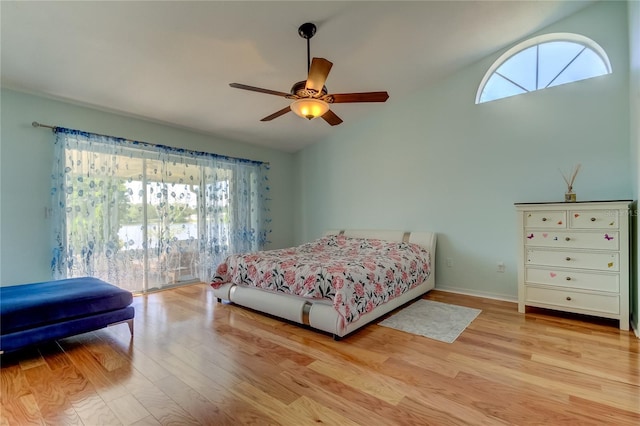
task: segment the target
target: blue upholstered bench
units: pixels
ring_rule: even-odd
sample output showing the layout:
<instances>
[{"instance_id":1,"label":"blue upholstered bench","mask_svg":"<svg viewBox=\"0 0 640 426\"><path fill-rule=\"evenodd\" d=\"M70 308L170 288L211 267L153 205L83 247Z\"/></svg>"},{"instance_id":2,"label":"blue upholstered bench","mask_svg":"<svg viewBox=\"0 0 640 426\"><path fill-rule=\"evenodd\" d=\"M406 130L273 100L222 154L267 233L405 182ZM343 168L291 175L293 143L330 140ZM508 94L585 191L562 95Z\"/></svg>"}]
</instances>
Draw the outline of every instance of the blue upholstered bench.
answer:
<instances>
[{"instance_id":1,"label":"blue upholstered bench","mask_svg":"<svg viewBox=\"0 0 640 426\"><path fill-rule=\"evenodd\" d=\"M135 313L130 292L92 277L85 277L5 287L0 287L0 353L13 351L20 348L95 330L119 323L127 322L133 337L133 320Z\"/></svg>"}]
</instances>

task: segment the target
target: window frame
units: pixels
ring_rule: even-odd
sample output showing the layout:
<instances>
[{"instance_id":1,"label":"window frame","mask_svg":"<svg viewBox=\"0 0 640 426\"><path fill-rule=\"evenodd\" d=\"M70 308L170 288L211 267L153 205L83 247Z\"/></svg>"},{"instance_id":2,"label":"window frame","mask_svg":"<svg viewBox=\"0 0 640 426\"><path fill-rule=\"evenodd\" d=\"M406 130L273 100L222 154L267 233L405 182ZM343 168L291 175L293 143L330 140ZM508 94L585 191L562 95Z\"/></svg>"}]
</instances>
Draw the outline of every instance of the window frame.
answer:
<instances>
[{"instance_id":1,"label":"window frame","mask_svg":"<svg viewBox=\"0 0 640 426\"><path fill-rule=\"evenodd\" d=\"M518 95L513 95L482 102L480 100L487 83L497 70L501 66L510 59L521 52L531 47L550 42L570 42L579 44L594 52L603 62L607 70L607 75L612 73L613 71L609 58L604 49L598 43L587 37L579 34L571 33L549 33L530 38L522 42L517 44L506 51L496 59L486 72L481 81L476 94L475 100L475 104L481 104ZM537 88L535 91L542 90Z\"/></svg>"}]
</instances>

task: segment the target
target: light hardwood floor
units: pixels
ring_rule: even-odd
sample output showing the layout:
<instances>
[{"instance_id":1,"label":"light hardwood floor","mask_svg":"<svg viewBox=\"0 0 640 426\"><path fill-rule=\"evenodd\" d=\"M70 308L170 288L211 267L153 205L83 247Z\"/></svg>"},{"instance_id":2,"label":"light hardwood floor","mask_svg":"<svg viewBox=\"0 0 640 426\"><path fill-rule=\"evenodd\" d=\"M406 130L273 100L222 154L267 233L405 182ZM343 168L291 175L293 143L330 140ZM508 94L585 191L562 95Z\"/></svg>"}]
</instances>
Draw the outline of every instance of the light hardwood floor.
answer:
<instances>
[{"instance_id":1,"label":"light hardwood floor","mask_svg":"<svg viewBox=\"0 0 640 426\"><path fill-rule=\"evenodd\" d=\"M516 304L435 291L424 298L482 309L481 313L453 344L443 343L372 324L337 343L331 337L232 305L218 304L205 283L133 298L136 310L135 335L131 342L127 325L120 325L21 352L2 355L0 424L103 425L201 424L208 425L280 424L285 425L327 424L334 425L562 425L640 425L640 341L631 333L617 330L617 322L590 321L541 311L518 314Z\"/></svg>"}]
</instances>

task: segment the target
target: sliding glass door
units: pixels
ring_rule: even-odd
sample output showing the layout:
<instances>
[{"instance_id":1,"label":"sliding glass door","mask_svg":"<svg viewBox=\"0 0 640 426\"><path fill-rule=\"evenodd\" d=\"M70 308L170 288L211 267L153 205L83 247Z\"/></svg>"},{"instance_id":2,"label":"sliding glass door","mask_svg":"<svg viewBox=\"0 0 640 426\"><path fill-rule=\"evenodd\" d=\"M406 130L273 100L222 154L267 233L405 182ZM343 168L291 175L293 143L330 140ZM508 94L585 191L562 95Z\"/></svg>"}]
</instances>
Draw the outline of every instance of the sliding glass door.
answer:
<instances>
[{"instance_id":1,"label":"sliding glass door","mask_svg":"<svg viewBox=\"0 0 640 426\"><path fill-rule=\"evenodd\" d=\"M199 280L197 272L199 260L198 246L199 224L204 220L199 215L199 195L201 175L199 166L180 163L172 163L164 164L158 161L142 159L132 168L127 169L129 176L121 179L125 189L126 216L118 223L118 236L121 243L124 257L130 259L133 266L141 270L142 278L142 290L152 290Z\"/></svg>"}]
</instances>

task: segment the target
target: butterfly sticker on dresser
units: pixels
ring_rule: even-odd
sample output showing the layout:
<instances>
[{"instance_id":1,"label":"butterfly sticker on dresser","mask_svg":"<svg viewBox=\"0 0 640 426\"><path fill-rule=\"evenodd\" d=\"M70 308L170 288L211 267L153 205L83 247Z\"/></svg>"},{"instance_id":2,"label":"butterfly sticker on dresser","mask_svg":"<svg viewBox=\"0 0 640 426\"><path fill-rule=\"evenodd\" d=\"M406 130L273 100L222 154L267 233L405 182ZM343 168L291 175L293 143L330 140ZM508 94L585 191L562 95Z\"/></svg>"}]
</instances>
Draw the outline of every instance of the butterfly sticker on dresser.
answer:
<instances>
[{"instance_id":1,"label":"butterfly sticker on dresser","mask_svg":"<svg viewBox=\"0 0 640 426\"><path fill-rule=\"evenodd\" d=\"M607 235L609 234L605 234L604 237L607 241L610 241L614 239L614 237L612 236Z\"/></svg>"},{"instance_id":2,"label":"butterfly sticker on dresser","mask_svg":"<svg viewBox=\"0 0 640 426\"><path fill-rule=\"evenodd\" d=\"M532 239L534 238L534 234L532 233L529 235L527 235L527 238L531 240Z\"/></svg>"}]
</instances>

